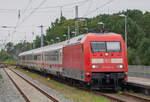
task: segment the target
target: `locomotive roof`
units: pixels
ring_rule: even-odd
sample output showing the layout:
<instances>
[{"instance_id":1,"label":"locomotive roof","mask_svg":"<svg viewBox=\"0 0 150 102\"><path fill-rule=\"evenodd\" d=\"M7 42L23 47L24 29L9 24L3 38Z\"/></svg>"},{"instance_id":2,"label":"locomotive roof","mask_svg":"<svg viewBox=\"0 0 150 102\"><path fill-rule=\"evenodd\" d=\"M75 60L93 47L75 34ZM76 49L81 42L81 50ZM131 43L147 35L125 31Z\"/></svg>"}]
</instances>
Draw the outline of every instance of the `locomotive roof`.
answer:
<instances>
[{"instance_id":1,"label":"locomotive roof","mask_svg":"<svg viewBox=\"0 0 150 102\"><path fill-rule=\"evenodd\" d=\"M60 49L64 46L67 46L79 43L81 43L85 40L87 36L92 36L96 35L107 36L121 36L121 35L113 33L87 33L89 34L85 34L77 36L65 41L58 43L57 43L43 47L35 49L21 53L18 55L20 56L34 54L39 54L37 53L41 54L39 53L44 52L55 50Z\"/></svg>"}]
</instances>

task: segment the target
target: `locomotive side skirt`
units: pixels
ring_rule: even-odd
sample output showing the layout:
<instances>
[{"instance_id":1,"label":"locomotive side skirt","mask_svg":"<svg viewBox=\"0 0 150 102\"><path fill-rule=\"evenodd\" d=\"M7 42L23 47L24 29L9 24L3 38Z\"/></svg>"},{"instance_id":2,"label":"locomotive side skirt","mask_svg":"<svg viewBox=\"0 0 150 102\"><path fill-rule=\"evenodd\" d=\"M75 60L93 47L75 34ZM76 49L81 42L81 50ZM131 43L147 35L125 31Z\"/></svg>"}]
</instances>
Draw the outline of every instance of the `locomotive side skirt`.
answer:
<instances>
[{"instance_id":1,"label":"locomotive side skirt","mask_svg":"<svg viewBox=\"0 0 150 102\"><path fill-rule=\"evenodd\" d=\"M65 68L63 68L62 75L63 76L74 79L82 81L86 80L85 79L85 71L83 70L77 70Z\"/></svg>"}]
</instances>

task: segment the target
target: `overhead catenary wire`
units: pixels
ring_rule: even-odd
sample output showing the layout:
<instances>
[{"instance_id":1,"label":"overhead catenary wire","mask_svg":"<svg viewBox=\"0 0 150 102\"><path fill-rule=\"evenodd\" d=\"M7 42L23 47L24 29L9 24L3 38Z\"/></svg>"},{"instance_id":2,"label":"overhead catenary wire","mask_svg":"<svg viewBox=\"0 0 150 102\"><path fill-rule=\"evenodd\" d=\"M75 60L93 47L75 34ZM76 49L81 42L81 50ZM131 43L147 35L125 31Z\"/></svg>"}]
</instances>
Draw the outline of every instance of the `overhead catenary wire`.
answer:
<instances>
[{"instance_id":1,"label":"overhead catenary wire","mask_svg":"<svg viewBox=\"0 0 150 102\"><path fill-rule=\"evenodd\" d=\"M31 4L32 2L32 0L29 0L28 4L27 5L23 11L22 13L22 17L24 15Z\"/></svg>"},{"instance_id":2,"label":"overhead catenary wire","mask_svg":"<svg viewBox=\"0 0 150 102\"><path fill-rule=\"evenodd\" d=\"M37 11L37 9L41 9L39 8L44 4L46 0L44 0L39 4L41 5L39 5L31 11L31 13L27 16L19 23L18 22L15 28L15 31L17 27L18 27L26 21L33 13ZM80 1L80 3L83 3L89 1L91 0L83 0L85 1ZM73 4L72 2L71 4L64 5L62 6L67 6ZM16 31L12 32L15 33L15 32ZM59 5L58 7L60 7ZM75 3L74 2L74 4L75 4Z\"/></svg>"},{"instance_id":3,"label":"overhead catenary wire","mask_svg":"<svg viewBox=\"0 0 150 102\"><path fill-rule=\"evenodd\" d=\"M84 1L80 1L66 4L57 6L44 7L40 8L41 9L46 9L53 8L57 8L64 7L62 8L70 6L79 5L87 2L91 0L82 0Z\"/></svg>"},{"instance_id":4,"label":"overhead catenary wire","mask_svg":"<svg viewBox=\"0 0 150 102\"><path fill-rule=\"evenodd\" d=\"M74 8L75 7L75 5L78 5L79 7L84 6L86 3L88 3L89 1L93 1L93 0L84 0L85 1L75 2L75 3L70 3L71 5L70 5L69 4L67 5L67 4L65 5L58 6L56 8L58 7L59 8L63 9L65 11L65 14L66 12L73 12L74 9L69 9L64 7L69 7L69 6L72 6ZM53 10L54 11L54 9L52 8L49 10L49 8L39 8L39 10L37 11L37 13L47 13L47 12L50 12L50 10ZM84 5L83 5L84 4Z\"/></svg>"},{"instance_id":5,"label":"overhead catenary wire","mask_svg":"<svg viewBox=\"0 0 150 102\"><path fill-rule=\"evenodd\" d=\"M43 0L38 6L31 11L29 15L24 18L19 24L17 24L15 28L16 28L22 24L35 12L36 12L36 10L40 8L47 0Z\"/></svg>"},{"instance_id":6,"label":"overhead catenary wire","mask_svg":"<svg viewBox=\"0 0 150 102\"><path fill-rule=\"evenodd\" d=\"M56 8L65 7L72 6L84 3L88 1L91 1L89 0L84 0L80 1L71 3L64 4L62 5L50 6L38 8L41 9L47 9ZM18 11L18 9L17 8L11 9L6 9L0 8L0 11ZM25 10L28 10L33 10L37 8L28 8L28 9ZM19 9L22 11L24 10L26 9Z\"/></svg>"},{"instance_id":7,"label":"overhead catenary wire","mask_svg":"<svg viewBox=\"0 0 150 102\"><path fill-rule=\"evenodd\" d=\"M86 15L90 15L100 9L111 3L115 1L116 0L109 0L109 1L101 5L95 9L91 11L87 14L86 14L82 17L88 16Z\"/></svg>"},{"instance_id":8,"label":"overhead catenary wire","mask_svg":"<svg viewBox=\"0 0 150 102\"><path fill-rule=\"evenodd\" d=\"M83 15L84 17L87 13L88 15L88 13L92 6L93 2L93 0L91 0L91 2L89 4L85 14Z\"/></svg>"},{"instance_id":9,"label":"overhead catenary wire","mask_svg":"<svg viewBox=\"0 0 150 102\"><path fill-rule=\"evenodd\" d=\"M31 4L32 0L29 0L28 4L27 5L25 8L21 16L23 17L23 15L26 13L26 11L30 5ZM16 23L15 29L17 26L19 24L20 18L18 17L17 23ZM18 14L18 16L20 15ZM20 13L20 12L17 12ZM19 11L20 11L20 10Z\"/></svg>"}]
</instances>

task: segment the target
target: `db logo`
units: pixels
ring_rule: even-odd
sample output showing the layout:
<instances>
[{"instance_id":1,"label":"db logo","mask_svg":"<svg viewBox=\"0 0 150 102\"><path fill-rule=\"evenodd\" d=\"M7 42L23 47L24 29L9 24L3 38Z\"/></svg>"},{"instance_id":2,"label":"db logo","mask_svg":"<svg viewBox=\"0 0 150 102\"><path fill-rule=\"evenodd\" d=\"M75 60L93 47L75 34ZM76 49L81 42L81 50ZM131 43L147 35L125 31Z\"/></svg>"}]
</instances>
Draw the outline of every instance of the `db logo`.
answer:
<instances>
[{"instance_id":1,"label":"db logo","mask_svg":"<svg viewBox=\"0 0 150 102\"><path fill-rule=\"evenodd\" d=\"M104 63L111 63L111 59L104 59Z\"/></svg>"}]
</instances>

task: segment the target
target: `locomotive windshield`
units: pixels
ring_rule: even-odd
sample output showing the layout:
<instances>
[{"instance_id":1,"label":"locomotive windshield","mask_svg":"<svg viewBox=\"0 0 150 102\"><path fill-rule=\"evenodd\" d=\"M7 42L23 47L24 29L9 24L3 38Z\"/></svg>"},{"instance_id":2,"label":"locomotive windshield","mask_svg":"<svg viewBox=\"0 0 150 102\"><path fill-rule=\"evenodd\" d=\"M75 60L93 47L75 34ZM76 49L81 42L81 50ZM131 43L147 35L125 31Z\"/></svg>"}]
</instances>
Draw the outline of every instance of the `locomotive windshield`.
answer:
<instances>
[{"instance_id":1,"label":"locomotive windshield","mask_svg":"<svg viewBox=\"0 0 150 102\"><path fill-rule=\"evenodd\" d=\"M91 46L92 52L120 52L121 50L121 45L119 41L111 41L107 42L91 42Z\"/></svg>"},{"instance_id":2,"label":"locomotive windshield","mask_svg":"<svg viewBox=\"0 0 150 102\"><path fill-rule=\"evenodd\" d=\"M106 50L106 46L105 42L91 42L92 53L93 52L105 52Z\"/></svg>"}]
</instances>

